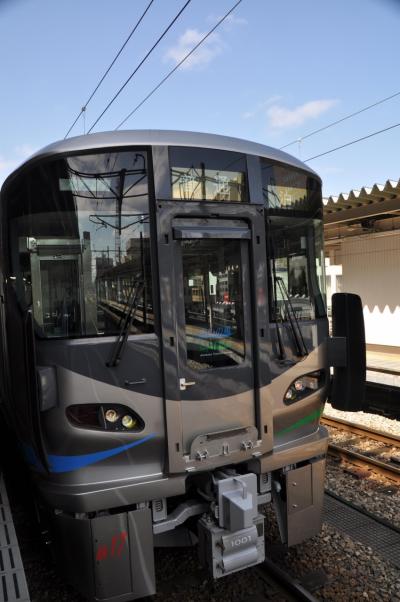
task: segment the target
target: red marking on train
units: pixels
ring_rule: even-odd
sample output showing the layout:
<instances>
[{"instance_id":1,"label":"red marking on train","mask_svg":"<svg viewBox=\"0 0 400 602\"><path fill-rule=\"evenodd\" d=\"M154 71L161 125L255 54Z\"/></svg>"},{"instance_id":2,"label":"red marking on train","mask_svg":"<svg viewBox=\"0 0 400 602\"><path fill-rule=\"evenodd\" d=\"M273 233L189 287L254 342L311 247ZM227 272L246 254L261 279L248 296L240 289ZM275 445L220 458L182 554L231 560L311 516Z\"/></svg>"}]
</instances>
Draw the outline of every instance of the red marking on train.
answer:
<instances>
[{"instance_id":1,"label":"red marking on train","mask_svg":"<svg viewBox=\"0 0 400 602\"><path fill-rule=\"evenodd\" d=\"M108 554L108 550L107 545L102 545L98 547L96 557L96 561L100 561L106 559Z\"/></svg>"},{"instance_id":2,"label":"red marking on train","mask_svg":"<svg viewBox=\"0 0 400 602\"><path fill-rule=\"evenodd\" d=\"M127 540L128 536L127 532L121 532L120 535L120 545L117 552L117 556L120 557L125 543Z\"/></svg>"},{"instance_id":3,"label":"red marking on train","mask_svg":"<svg viewBox=\"0 0 400 602\"><path fill-rule=\"evenodd\" d=\"M103 544L99 545L96 555L96 561L100 561L104 560L108 558L108 556L113 557L120 557L128 538L128 534L125 530L117 535L114 535L112 538L110 548L110 555L109 553L109 549L107 544Z\"/></svg>"},{"instance_id":4,"label":"red marking on train","mask_svg":"<svg viewBox=\"0 0 400 602\"><path fill-rule=\"evenodd\" d=\"M111 556L114 556L116 544L117 544L118 536L114 536L112 537L111 550Z\"/></svg>"}]
</instances>

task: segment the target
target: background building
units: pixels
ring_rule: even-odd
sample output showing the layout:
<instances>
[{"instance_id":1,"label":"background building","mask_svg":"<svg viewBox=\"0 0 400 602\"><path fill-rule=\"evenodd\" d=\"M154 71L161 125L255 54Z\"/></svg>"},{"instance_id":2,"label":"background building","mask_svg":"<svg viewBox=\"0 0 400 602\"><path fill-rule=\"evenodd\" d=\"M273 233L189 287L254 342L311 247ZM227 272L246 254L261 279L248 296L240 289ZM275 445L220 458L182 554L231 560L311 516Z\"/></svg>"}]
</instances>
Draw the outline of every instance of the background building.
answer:
<instances>
[{"instance_id":1,"label":"background building","mask_svg":"<svg viewBox=\"0 0 400 602\"><path fill-rule=\"evenodd\" d=\"M370 188L365 188L325 199L324 220L328 307L330 309L331 295L335 292L353 292L360 295L363 303L367 345L369 350L400 351L400 181L388 181L383 185L375 184Z\"/></svg>"}]
</instances>

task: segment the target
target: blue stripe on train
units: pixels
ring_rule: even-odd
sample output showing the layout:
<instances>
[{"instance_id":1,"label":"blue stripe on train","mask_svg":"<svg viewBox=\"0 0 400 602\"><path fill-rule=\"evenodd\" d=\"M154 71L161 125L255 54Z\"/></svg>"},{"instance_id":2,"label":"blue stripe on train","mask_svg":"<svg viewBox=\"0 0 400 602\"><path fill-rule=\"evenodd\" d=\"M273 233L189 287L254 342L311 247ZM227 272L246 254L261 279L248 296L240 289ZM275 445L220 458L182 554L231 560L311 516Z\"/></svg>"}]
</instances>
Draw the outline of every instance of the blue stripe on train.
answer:
<instances>
[{"instance_id":1,"label":"blue stripe on train","mask_svg":"<svg viewBox=\"0 0 400 602\"><path fill-rule=\"evenodd\" d=\"M88 454L68 456L62 456L49 454L47 457L50 472L57 473L67 472L79 469L101 461L119 454L127 450L142 444L155 437L155 434L150 434L131 443L107 450ZM28 446L24 445L25 457L29 463L39 469L37 459L33 449Z\"/></svg>"},{"instance_id":2,"label":"blue stripe on train","mask_svg":"<svg viewBox=\"0 0 400 602\"><path fill-rule=\"evenodd\" d=\"M128 444L107 450L84 455L68 456L48 455L48 459L49 467L51 472L58 473L76 470L114 456L119 454L124 451L144 443L149 440L155 437L155 434L150 434L145 437Z\"/></svg>"}]
</instances>

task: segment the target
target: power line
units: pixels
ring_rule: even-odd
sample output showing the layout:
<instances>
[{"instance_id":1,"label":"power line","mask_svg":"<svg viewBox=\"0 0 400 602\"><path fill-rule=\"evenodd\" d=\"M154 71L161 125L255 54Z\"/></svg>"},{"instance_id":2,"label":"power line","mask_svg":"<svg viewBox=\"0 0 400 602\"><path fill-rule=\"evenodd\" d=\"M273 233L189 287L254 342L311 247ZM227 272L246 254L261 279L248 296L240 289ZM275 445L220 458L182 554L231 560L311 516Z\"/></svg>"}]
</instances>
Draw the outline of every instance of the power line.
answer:
<instances>
[{"instance_id":1,"label":"power line","mask_svg":"<svg viewBox=\"0 0 400 602\"><path fill-rule=\"evenodd\" d=\"M86 102L81 109L81 110L64 137L64 140L68 136L82 114L85 114L86 109L88 105L113 66L119 57L125 47L133 35L143 19L150 8L154 1L155 0L150 0L145 10L131 31L129 35L111 63L95 88Z\"/></svg>"},{"instance_id":2,"label":"power line","mask_svg":"<svg viewBox=\"0 0 400 602\"><path fill-rule=\"evenodd\" d=\"M372 137L400 126L400 123L398 123L378 131L372 133L365 136L344 144L307 159L303 160L306 162L313 160L320 157L331 153L359 142Z\"/></svg>"},{"instance_id":3,"label":"power line","mask_svg":"<svg viewBox=\"0 0 400 602\"><path fill-rule=\"evenodd\" d=\"M374 107L400 95L400 91L393 94L361 109L342 118L326 125L303 136L302 136L295 140L286 144L280 148L280 150L284 149L294 144L304 140L318 133L336 125Z\"/></svg>"},{"instance_id":4,"label":"power line","mask_svg":"<svg viewBox=\"0 0 400 602\"><path fill-rule=\"evenodd\" d=\"M243 0L239 0L216 24L193 48L190 52L188 52L185 56L151 91L124 119L124 120L120 122L118 126L114 129L117 130L139 109L169 78L196 50L221 24L236 8Z\"/></svg>"},{"instance_id":5,"label":"power line","mask_svg":"<svg viewBox=\"0 0 400 602\"><path fill-rule=\"evenodd\" d=\"M116 99L126 86L131 80L150 55L153 51L158 45L177 20L192 0L187 0L187 1L157 40L151 48L137 66L128 78L110 101L106 107L96 120L92 125L88 131L89 134L95 126L100 120Z\"/></svg>"}]
</instances>

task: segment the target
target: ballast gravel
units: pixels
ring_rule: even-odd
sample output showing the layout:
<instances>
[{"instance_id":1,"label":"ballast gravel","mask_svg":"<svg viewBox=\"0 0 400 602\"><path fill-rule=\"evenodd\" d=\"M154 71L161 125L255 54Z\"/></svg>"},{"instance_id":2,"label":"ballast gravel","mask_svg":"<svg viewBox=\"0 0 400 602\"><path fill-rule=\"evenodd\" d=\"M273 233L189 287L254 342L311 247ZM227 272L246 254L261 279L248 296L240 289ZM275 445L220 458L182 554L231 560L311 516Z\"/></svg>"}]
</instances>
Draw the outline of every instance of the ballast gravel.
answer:
<instances>
[{"instance_id":1,"label":"ballast gravel","mask_svg":"<svg viewBox=\"0 0 400 602\"><path fill-rule=\"evenodd\" d=\"M349 472L345 472L339 462L335 459L328 457L327 461L325 486L329 490L347 500L351 502L358 507L386 520L393 525L400 528L400 487L390 480L372 473L366 478L358 478Z\"/></svg>"},{"instance_id":2,"label":"ballast gravel","mask_svg":"<svg viewBox=\"0 0 400 602\"><path fill-rule=\"evenodd\" d=\"M282 567L300 580L305 579L316 571L325 575L326 583L313 592L317 599L329 602L363 602L367 601L386 602L400 602L400 579L399 570L375 554L371 548L366 547L329 525L324 523L320 534L304 543L282 552L279 557L279 561Z\"/></svg>"},{"instance_id":3,"label":"ballast gravel","mask_svg":"<svg viewBox=\"0 0 400 602\"><path fill-rule=\"evenodd\" d=\"M336 418L345 420L378 430L389 433L393 435L400 436L400 421L399 421L375 414L368 413L360 411L361 412L347 412L336 410L328 403L325 404L324 414L328 417Z\"/></svg>"},{"instance_id":4,"label":"ballast gravel","mask_svg":"<svg viewBox=\"0 0 400 602\"><path fill-rule=\"evenodd\" d=\"M394 457L398 459L400 464L400 446L398 445L393 446L385 442L378 441L371 438L357 435L340 429L340 425L338 428L328 425L329 438L331 443L340 447L383 462L390 463Z\"/></svg>"},{"instance_id":5,"label":"ballast gravel","mask_svg":"<svg viewBox=\"0 0 400 602\"><path fill-rule=\"evenodd\" d=\"M400 487L393 481L371 471L366 478L357 478L356 474L351 474L351 469L345 470L341 462L328 456L327 460L326 481L326 488L356 505L381 518L385 519L395 526L400 528ZM377 415L360 412L344 412L333 409L330 404L326 404L324 414L329 417L342 419L400 437L400 422ZM350 433L330 428L332 442L336 443L363 453L370 451L378 453L382 450L382 460L388 461L391 456L399 454L398 448L391 448L380 442L358 438Z\"/></svg>"}]
</instances>

